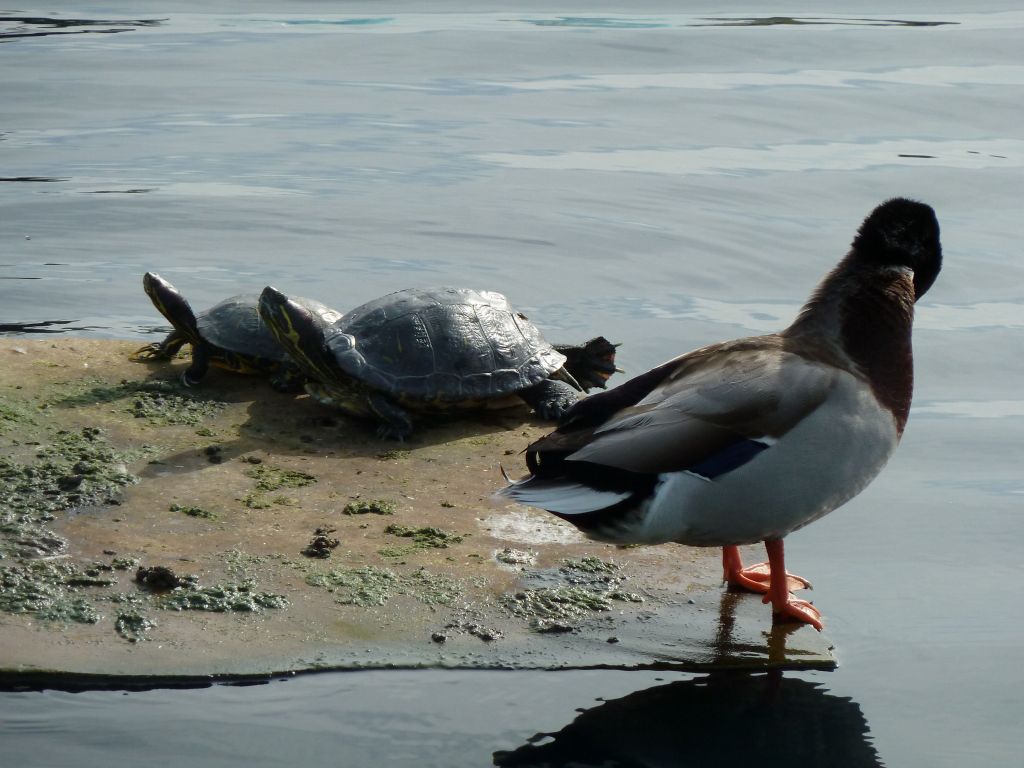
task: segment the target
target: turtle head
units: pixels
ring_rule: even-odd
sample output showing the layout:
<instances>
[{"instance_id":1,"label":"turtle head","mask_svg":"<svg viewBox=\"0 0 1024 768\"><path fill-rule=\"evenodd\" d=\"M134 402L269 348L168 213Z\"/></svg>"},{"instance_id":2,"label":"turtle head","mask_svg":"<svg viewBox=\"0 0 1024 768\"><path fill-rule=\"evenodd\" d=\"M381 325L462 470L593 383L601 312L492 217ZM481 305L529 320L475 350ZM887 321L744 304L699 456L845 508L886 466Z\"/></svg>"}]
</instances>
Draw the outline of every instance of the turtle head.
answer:
<instances>
[{"instance_id":1,"label":"turtle head","mask_svg":"<svg viewBox=\"0 0 1024 768\"><path fill-rule=\"evenodd\" d=\"M191 343L200 343L201 340L197 325L196 316L187 300L181 295L173 285L154 272L146 272L143 278L143 288L156 308L175 329L185 334Z\"/></svg>"},{"instance_id":2,"label":"turtle head","mask_svg":"<svg viewBox=\"0 0 1024 768\"><path fill-rule=\"evenodd\" d=\"M563 368L579 383L585 392L595 387L605 389L606 383L612 374L622 371L615 364L616 349L620 345L612 343L602 336L598 336L580 345L554 345L556 350L567 358Z\"/></svg>"},{"instance_id":3,"label":"turtle head","mask_svg":"<svg viewBox=\"0 0 1024 768\"><path fill-rule=\"evenodd\" d=\"M277 341L308 377L321 380L331 377L331 371L338 366L326 344L326 334L328 327L323 318L298 302L290 299L283 293L271 286L267 286L262 292L258 304L258 311L260 318Z\"/></svg>"}]
</instances>

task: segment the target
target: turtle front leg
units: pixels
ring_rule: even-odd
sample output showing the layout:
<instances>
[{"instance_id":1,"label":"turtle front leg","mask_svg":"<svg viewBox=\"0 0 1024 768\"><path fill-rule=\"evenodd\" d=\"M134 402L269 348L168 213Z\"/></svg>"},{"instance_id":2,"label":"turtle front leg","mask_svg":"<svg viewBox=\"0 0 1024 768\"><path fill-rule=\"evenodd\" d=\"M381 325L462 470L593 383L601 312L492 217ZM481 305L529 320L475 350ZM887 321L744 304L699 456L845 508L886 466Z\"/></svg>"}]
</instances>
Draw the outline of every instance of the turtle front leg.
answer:
<instances>
[{"instance_id":1,"label":"turtle front leg","mask_svg":"<svg viewBox=\"0 0 1024 768\"><path fill-rule=\"evenodd\" d=\"M184 371L181 376L182 383L187 387L197 386L207 373L209 367L210 357L209 349L206 344L194 344L193 349L192 362L191 366Z\"/></svg>"},{"instance_id":2,"label":"turtle front leg","mask_svg":"<svg viewBox=\"0 0 1024 768\"><path fill-rule=\"evenodd\" d=\"M542 419L554 421L558 421L566 411L574 405L580 397L578 391L568 384L564 382L551 379L547 379L535 385L520 392L520 396L536 413Z\"/></svg>"},{"instance_id":3,"label":"turtle front leg","mask_svg":"<svg viewBox=\"0 0 1024 768\"><path fill-rule=\"evenodd\" d=\"M286 393L293 393L302 391L306 382L306 378L299 367L294 363L290 362L283 362L276 372L271 376L270 381L272 388L279 392Z\"/></svg>"},{"instance_id":4,"label":"turtle front leg","mask_svg":"<svg viewBox=\"0 0 1024 768\"><path fill-rule=\"evenodd\" d=\"M155 342L144 346L132 353L130 359L137 362L144 362L154 360L169 360L176 356L180 349L188 340L186 336L175 330L160 342Z\"/></svg>"},{"instance_id":5,"label":"turtle front leg","mask_svg":"<svg viewBox=\"0 0 1024 768\"><path fill-rule=\"evenodd\" d=\"M394 402L391 398L379 393L372 393L367 396L366 400L369 411L379 420L377 431L378 437L385 439L394 439L401 441L410 436L413 430L413 423L409 413Z\"/></svg>"}]
</instances>

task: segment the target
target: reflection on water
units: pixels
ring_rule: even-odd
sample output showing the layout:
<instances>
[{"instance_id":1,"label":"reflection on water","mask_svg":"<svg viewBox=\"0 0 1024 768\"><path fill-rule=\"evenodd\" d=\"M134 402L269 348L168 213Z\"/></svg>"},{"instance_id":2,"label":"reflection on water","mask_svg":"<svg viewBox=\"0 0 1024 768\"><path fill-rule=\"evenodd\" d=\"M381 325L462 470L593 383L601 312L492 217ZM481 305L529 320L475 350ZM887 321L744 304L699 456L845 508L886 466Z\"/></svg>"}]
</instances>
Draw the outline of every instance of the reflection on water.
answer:
<instances>
[{"instance_id":1,"label":"reflection on water","mask_svg":"<svg viewBox=\"0 0 1024 768\"><path fill-rule=\"evenodd\" d=\"M860 88L873 84L918 86L946 88L956 86L985 85L1024 85L1024 66L1004 65L960 66L937 65L865 70L807 69L778 72L753 71L605 73L551 78L541 78L480 83L484 85L520 91L576 90L623 90L655 88L706 90L720 90L779 87Z\"/></svg>"},{"instance_id":2,"label":"reflection on water","mask_svg":"<svg viewBox=\"0 0 1024 768\"><path fill-rule=\"evenodd\" d=\"M623 316L652 317L664 320L706 321L718 324L734 325L755 333L772 332L788 325L796 317L801 305L787 302L730 302L699 297L681 296L674 302L655 302L645 298L624 298L613 303ZM964 331L990 328L1011 329L1024 327L1024 304L1016 302L979 302L970 304L924 304L915 308L915 329L932 331Z\"/></svg>"},{"instance_id":3,"label":"reflection on water","mask_svg":"<svg viewBox=\"0 0 1024 768\"><path fill-rule=\"evenodd\" d=\"M73 321L63 320L26 323L0 323L0 333L19 334L46 333L63 333L75 331L88 330L88 326L74 326Z\"/></svg>"},{"instance_id":4,"label":"reflection on water","mask_svg":"<svg viewBox=\"0 0 1024 768\"><path fill-rule=\"evenodd\" d=\"M865 768L882 764L870 740L868 724L858 704L845 697L833 695L820 685L784 675L780 668L757 674L728 667L754 651L738 639L735 610L739 602L752 596L728 592L721 595L717 633L710 643L715 663L722 666L708 675L640 690L585 711L558 732L538 733L516 750L494 752L495 766L563 768L666 767L694 767L755 765L845 768ZM806 627L790 624L775 625L765 634L769 664L786 664L786 638Z\"/></svg>"},{"instance_id":5,"label":"reflection on water","mask_svg":"<svg viewBox=\"0 0 1024 768\"><path fill-rule=\"evenodd\" d=\"M495 766L601 768L623 766L653 768L657 766L763 766L857 768L883 765L869 739L867 723L858 704L847 698L832 695L817 684L775 673L761 674L725 671L638 691L587 710L557 733L539 733L518 749L494 753Z\"/></svg>"},{"instance_id":6,"label":"reflection on water","mask_svg":"<svg viewBox=\"0 0 1024 768\"><path fill-rule=\"evenodd\" d=\"M67 181L69 179L65 178L40 176L18 176L16 177L0 177L0 182L20 182L41 183Z\"/></svg>"},{"instance_id":7,"label":"reflection on water","mask_svg":"<svg viewBox=\"0 0 1024 768\"><path fill-rule=\"evenodd\" d=\"M43 17L4 15L0 17L0 42L13 38L40 37L55 35L84 34L110 34L131 31L138 27L153 27L162 24L167 19L133 20L114 20L67 18L52 16Z\"/></svg>"},{"instance_id":8,"label":"reflection on water","mask_svg":"<svg viewBox=\"0 0 1024 768\"><path fill-rule=\"evenodd\" d=\"M986 400L982 401L951 401L927 403L915 406L915 415L934 415L973 418L995 418L1018 417L1024 416L1024 400Z\"/></svg>"},{"instance_id":9,"label":"reflection on water","mask_svg":"<svg viewBox=\"0 0 1024 768\"><path fill-rule=\"evenodd\" d=\"M608 29L639 29L666 28L674 26L691 26L695 27L712 26L734 27L741 26L797 26L801 25L830 26L897 26L918 27L941 26L958 23L949 21L933 21L866 18L816 17L713 17L699 18L686 23L672 22L666 19L632 19L617 17L568 17L564 16L552 19L523 19L524 22L540 26L578 27Z\"/></svg>"},{"instance_id":10,"label":"reflection on water","mask_svg":"<svg viewBox=\"0 0 1024 768\"><path fill-rule=\"evenodd\" d=\"M1013 168L1024 166L1024 141L1015 139L957 140L900 139L858 142L813 142L767 145L755 147L717 146L686 149L618 149L610 151L589 151L510 153L486 153L479 156L481 161L509 167L563 171L576 170L615 172L627 171L679 175L747 175L766 172L855 171L886 166L927 166L966 169Z\"/></svg>"},{"instance_id":11,"label":"reflection on water","mask_svg":"<svg viewBox=\"0 0 1024 768\"><path fill-rule=\"evenodd\" d=\"M956 24L956 22L865 18L805 17L750 17L746 18L712 17L707 20L707 26L765 26L788 25L802 25L885 26L929 27ZM702 26L705 24L697 24L694 26Z\"/></svg>"},{"instance_id":12,"label":"reflection on water","mask_svg":"<svg viewBox=\"0 0 1024 768\"><path fill-rule=\"evenodd\" d=\"M46 37L57 35L112 34L165 25L179 31L237 30L248 32L332 33L412 33L446 31L529 30L588 30L628 33L637 33L722 27L799 29L807 27L817 30L824 28L879 27L929 28L962 25L992 24L997 15L1001 24L1019 20L1015 13L985 14L980 18L962 14L945 14L943 19L894 19L881 16L846 17L842 16L794 17L705 16L672 13L655 16L636 16L625 14L609 14L590 16L571 16L552 14L484 13L404 13L393 16L375 16L328 14L313 16L263 14L252 16L219 14L177 13L168 18L150 19L88 19L53 16L0 15L0 42L17 38Z\"/></svg>"}]
</instances>

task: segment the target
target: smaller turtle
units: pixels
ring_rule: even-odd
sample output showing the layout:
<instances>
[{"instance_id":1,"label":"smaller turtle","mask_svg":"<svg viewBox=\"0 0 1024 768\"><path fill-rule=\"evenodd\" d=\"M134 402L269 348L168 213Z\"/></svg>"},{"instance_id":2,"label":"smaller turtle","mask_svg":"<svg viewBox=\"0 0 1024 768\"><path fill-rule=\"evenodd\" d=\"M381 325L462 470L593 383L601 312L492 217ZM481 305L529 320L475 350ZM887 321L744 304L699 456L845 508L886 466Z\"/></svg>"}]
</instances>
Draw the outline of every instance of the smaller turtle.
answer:
<instances>
[{"instance_id":1,"label":"smaller turtle","mask_svg":"<svg viewBox=\"0 0 1024 768\"><path fill-rule=\"evenodd\" d=\"M282 391L300 389L304 380L300 372L263 323L257 310L258 295L239 295L227 299L196 315L187 300L167 281L154 272L147 272L143 279L143 287L157 309L175 329L161 342L149 344L136 351L132 356L135 361L171 360L187 342L192 348L192 364L182 373L181 380L187 386L194 386L200 382L211 365L238 373L271 375L271 385ZM295 297L296 304L328 324L342 318L340 313L317 301Z\"/></svg>"},{"instance_id":2,"label":"smaller turtle","mask_svg":"<svg viewBox=\"0 0 1024 768\"><path fill-rule=\"evenodd\" d=\"M542 337L540 331L500 293L459 288L405 289L368 302L333 322L272 287L265 288L259 300L259 312L266 325L307 377L306 390L315 398L355 416L378 419L380 436L405 439L414 429L409 411L446 412L462 408L499 408L526 401L541 418L556 420L576 402L581 393L595 387L604 388L615 367L616 346L601 336L579 346L553 346Z\"/></svg>"}]
</instances>

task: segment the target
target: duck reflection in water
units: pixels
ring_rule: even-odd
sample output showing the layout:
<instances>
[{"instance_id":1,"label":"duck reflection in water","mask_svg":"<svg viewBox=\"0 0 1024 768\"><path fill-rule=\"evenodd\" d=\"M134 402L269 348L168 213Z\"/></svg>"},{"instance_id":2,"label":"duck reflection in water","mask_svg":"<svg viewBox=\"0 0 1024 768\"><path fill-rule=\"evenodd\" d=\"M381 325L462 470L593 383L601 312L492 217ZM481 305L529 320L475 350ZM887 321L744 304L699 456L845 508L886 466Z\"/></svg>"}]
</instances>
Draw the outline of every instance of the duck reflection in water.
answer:
<instances>
[{"instance_id":1,"label":"duck reflection in water","mask_svg":"<svg viewBox=\"0 0 1024 768\"><path fill-rule=\"evenodd\" d=\"M586 710L557 733L539 733L515 750L494 752L494 765L524 768L671 768L756 765L760 768L784 767L789 768L869 768L883 765L870 740L868 724L857 702L831 694L821 684L785 675L778 666L761 673L734 668L755 649L764 658L766 648L752 649L732 640L735 602L750 597L726 592L722 597L720 627L711 642L718 667L708 674L642 690ZM786 636L801 629L793 625L776 625L765 636L769 665L793 663L785 654Z\"/></svg>"},{"instance_id":2,"label":"duck reflection in water","mask_svg":"<svg viewBox=\"0 0 1024 768\"><path fill-rule=\"evenodd\" d=\"M821 685L774 672L756 675L740 671L717 671L708 675L642 690L586 711L556 734L539 734L516 750L494 753L494 765L524 767L625 768L740 766L753 763L763 768L774 766L798 767L859 768L883 765L868 738L868 727L859 706L848 698L830 695Z\"/></svg>"}]
</instances>

